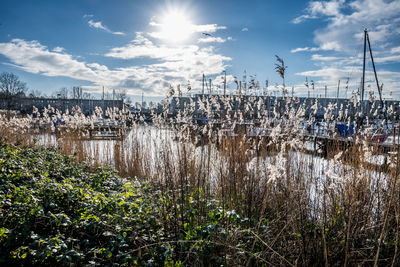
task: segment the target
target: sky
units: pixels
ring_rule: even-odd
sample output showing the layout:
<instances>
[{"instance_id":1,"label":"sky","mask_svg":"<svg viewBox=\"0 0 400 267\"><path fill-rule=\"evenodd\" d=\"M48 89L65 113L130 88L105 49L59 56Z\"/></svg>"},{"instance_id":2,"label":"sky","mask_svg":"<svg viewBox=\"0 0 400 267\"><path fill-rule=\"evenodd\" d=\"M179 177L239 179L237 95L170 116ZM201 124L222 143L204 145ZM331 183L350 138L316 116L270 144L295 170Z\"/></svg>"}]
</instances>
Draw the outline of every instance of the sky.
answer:
<instances>
[{"instance_id":1,"label":"sky","mask_svg":"<svg viewBox=\"0 0 400 267\"><path fill-rule=\"evenodd\" d=\"M0 0L0 72L13 72L33 90L47 96L54 95L63 87L81 86L85 92L96 98L100 98L104 87L106 93L126 91L133 101L139 101L142 94L147 101L157 101L168 96L171 87L177 93L180 89L183 95L202 92L203 73L207 81L211 79L213 93L223 93L224 79L226 72L227 93L237 93L239 81L250 86L252 79L257 89L248 89L246 93L281 95L283 80L275 69L276 55L285 61L285 85L289 93L298 96L323 96L336 97L339 79L339 97L350 97L358 92L362 73L364 27L368 30L380 85L382 84L384 98L400 99L400 0L306 1L293 0L245 1L206 0L202 1L120 0L111 1L91 0L48 1L44 0ZM366 59L365 98L379 96L370 58Z\"/></svg>"}]
</instances>

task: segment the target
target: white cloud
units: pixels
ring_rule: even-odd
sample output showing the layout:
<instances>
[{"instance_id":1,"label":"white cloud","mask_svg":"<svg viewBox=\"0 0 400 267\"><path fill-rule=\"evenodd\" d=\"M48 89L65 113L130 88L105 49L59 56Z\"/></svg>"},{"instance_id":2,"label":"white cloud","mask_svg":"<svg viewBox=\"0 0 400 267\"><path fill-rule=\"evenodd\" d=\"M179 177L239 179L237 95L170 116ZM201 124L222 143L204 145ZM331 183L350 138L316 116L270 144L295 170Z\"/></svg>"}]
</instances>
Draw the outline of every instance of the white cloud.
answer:
<instances>
[{"instance_id":1,"label":"white cloud","mask_svg":"<svg viewBox=\"0 0 400 267\"><path fill-rule=\"evenodd\" d=\"M201 43L210 43L214 42L218 43L222 43L226 42L226 39L224 39L220 37L214 37L210 36L208 37L204 37L199 39L198 42Z\"/></svg>"},{"instance_id":2,"label":"white cloud","mask_svg":"<svg viewBox=\"0 0 400 267\"><path fill-rule=\"evenodd\" d=\"M92 82L98 89L102 86L111 87L116 87L121 85L126 78L133 77L141 77L141 70L137 68L119 68L111 70L106 66L96 63L87 64L87 63L80 61L65 53L50 51L47 47L42 45L37 41L27 41L20 39L14 39L7 43L0 43L0 53L10 60L12 66L23 70L27 72L53 77L59 76L62 77L67 77L79 80Z\"/></svg>"},{"instance_id":3,"label":"white cloud","mask_svg":"<svg viewBox=\"0 0 400 267\"><path fill-rule=\"evenodd\" d=\"M225 26L219 26L216 24L206 24L204 25L193 25L193 28L194 32L201 32L212 33L217 31L218 30L224 30L228 28Z\"/></svg>"},{"instance_id":4,"label":"white cloud","mask_svg":"<svg viewBox=\"0 0 400 267\"><path fill-rule=\"evenodd\" d=\"M334 50L339 51L340 49L340 44L336 42L328 42L323 44L322 43L321 47L310 47L296 48L291 50L290 52L292 53L309 51L313 52L318 51L323 51Z\"/></svg>"},{"instance_id":5,"label":"white cloud","mask_svg":"<svg viewBox=\"0 0 400 267\"><path fill-rule=\"evenodd\" d=\"M316 16L306 15L302 15L298 17L297 17L292 20L292 23L297 24L298 24L308 19L312 19L317 17Z\"/></svg>"},{"instance_id":6,"label":"white cloud","mask_svg":"<svg viewBox=\"0 0 400 267\"><path fill-rule=\"evenodd\" d=\"M302 48L297 48L293 49L289 52L294 53L300 52L307 51L309 50L309 47L306 47Z\"/></svg>"},{"instance_id":7,"label":"white cloud","mask_svg":"<svg viewBox=\"0 0 400 267\"><path fill-rule=\"evenodd\" d=\"M56 47L52 50L55 52L59 52L60 53L66 50L62 47L56 46L58 47Z\"/></svg>"},{"instance_id":8,"label":"white cloud","mask_svg":"<svg viewBox=\"0 0 400 267\"><path fill-rule=\"evenodd\" d=\"M318 51L322 49L315 47L302 47L304 48L299 48L293 49L289 52L294 53L308 51Z\"/></svg>"},{"instance_id":9,"label":"white cloud","mask_svg":"<svg viewBox=\"0 0 400 267\"><path fill-rule=\"evenodd\" d=\"M341 49L341 45L336 41L329 41L331 42L326 42L322 43L322 45L320 47L321 50L333 50L340 51Z\"/></svg>"},{"instance_id":10,"label":"white cloud","mask_svg":"<svg viewBox=\"0 0 400 267\"><path fill-rule=\"evenodd\" d=\"M93 28L102 29L106 31L109 31L109 29L104 26L103 26L101 21L97 22L92 21L94 20L89 20L88 22L89 26Z\"/></svg>"},{"instance_id":11,"label":"white cloud","mask_svg":"<svg viewBox=\"0 0 400 267\"><path fill-rule=\"evenodd\" d=\"M123 88L128 89L130 94L139 94L144 90L148 96L164 96L169 84L175 85L179 84L186 85L189 80L193 88L200 88L201 74L212 75L220 74L227 67L226 63L232 59L216 53L212 46L201 48L195 45L189 46L171 47L154 44L139 32L136 39L126 46L112 49L106 56L124 59L132 59L142 57L149 59L157 59L156 63L138 66L118 67L110 69L106 66L96 62L88 63L79 60L71 55L62 52L51 51L45 46L36 41L27 41L20 39L14 39L6 43L0 43L0 53L9 59L9 63L4 63L31 73L54 77L59 76L72 78L93 83L86 87L100 92L102 86L109 88Z\"/></svg>"},{"instance_id":12,"label":"white cloud","mask_svg":"<svg viewBox=\"0 0 400 267\"><path fill-rule=\"evenodd\" d=\"M216 53L212 46L203 48L195 45L183 45L170 47L166 45L157 45L152 42L141 33L137 33L136 39L129 44L125 46L111 49L105 56L123 59L147 58L156 59L161 62L146 65L141 67L147 69L150 80L159 81L163 83L178 84L185 84L189 79L192 83L192 86L201 79L203 73L207 75L215 75L221 73L226 67L225 62L232 59ZM161 92L162 88L158 88L158 91Z\"/></svg>"},{"instance_id":13,"label":"white cloud","mask_svg":"<svg viewBox=\"0 0 400 267\"><path fill-rule=\"evenodd\" d=\"M394 53L392 54L396 53L400 53L400 46L396 46L398 47L394 47L391 49L391 53Z\"/></svg>"},{"instance_id":14,"label":"white cloud","mask_svg":"<svg viewBox=\"0 0 400 267\"><path fill-rule=\"evenodd\" d=\"M183 37L179 35L181 34L180 33L186 37L191 35L195 33L213 33L219 30L225 30L227 26L220 26L216 24L210 24L198 25L192 24L188 21L178 29L167 29L167 31L163 31L163 25L154 21L150 21L149 25L154 27L158 27L160 31L157 31L149 32L148 35L153 38L160 39L170 40L171 39L171 35L175 35L176 33L176 38ZM216 38L214 42L219 42L223 39L221 38L217 39Z\"/></svg>"},{"instance_id":15,"label":"white cloud","mask_svg":"<svg viewBox=\"0 0 400 267\"><path fill-rule=\"evenodd\" d=\"M155 84L157 91L161 93L163 89L159 87L166 84L186 84L189 79L193 88L201 88L199 83L203 73L207 75L213 75L221 73L226 67L225 62L232 59L216 53L213 47L200 48L194 45L184 45L171 47L164 45L157 45L153 43L148 39L144 37L142 33L137 33L137 38L126 46L112 49L106 56L127 59L131 59L141 57L156 59L161 63L150 64L146 66L147 70L151 73L151 79L161 82L160 84Z\"/></svg>"},{"instance_id":16,"label":"white cloud","mask_svg":"<svg viewBox=\"0 0 400 267\"><path fill-rule=\"evenodd\" d=\"M246 32L248 31L248 28L246 26L244 29L243 27L241 31Z\"/></svg>"},{"instance_id":17,"label":"white cloud","mask_svg":"<svg viewBox=\"0 0 400 267\"><path fill-rule=\"evenodd\" d=\"M101 29L109 33L117 35L125 35L125 33L121 32L116 32L112 31L107 27L103 25L101 21L97 21L97 22L92 20L91 18L88 22L88 25L93 28L100 29Z\"/></svg>"},{"instance_id":18,"label":"white cloud","mask_svg":"<svg viewBox=\"0 0 400 267\"><path fill-rule=\"evenodd\" d=\"M106 66L98 64L99 63L88 63L87 66L93 69L104 71L108 71L108 68Z\"/></svg>"},{"instance_id":19,"label":"white cloud","mask_svg":"<svg viewBox=\"0 0 400 267\"><path fill-rule=\"evenodd\" d=\"M187 30L191 33L201 32L208 33L213 33L217 31L218 30L224 30L228 28L225 26L220 26L216 24L206 24L200 25L192 24L188 21L184 21L189 24L185 26L190 30ZM156 27L161 27L164 26L160 23L153 20L152 19L149 23L149 26Z\"/></svg>"},{"instance_id":20,"label":"white cloud","mask_svg":"<svg viewBox=\"0 0 400 267\"><path fill-rule=\"evenodd\" d=\"M336 43L332 50L351 52L359 44L362 37L362 31L365 26L369 29L371 42L373 42L375 47L379 47L385 44L393 37L393 32L399 29L400 0L391 1L379 0L356 0L348 2L341 0L332 0L330 1L313 1L309 2L304 14L294 19L298 23L311 18L327 19L328 22L326 26L315 31L315 36L314 40L321 48L330 44Z\"/></svg>"},{"instance_id":21,"label":"white cloud","mask_svg":"<svg viewBox=\"0 0 400 267\"><path fill-rule=\"evenodd\" d=\"M321 61L331 61L338 60L341 58L335 57L331 57L323 56L319 54L313 54L311 58L312 60Z\"/></svg>"},{"instance_id":22,"label":"white cloud","mask_svg":"<svg viewBox=\"0 0 400 267\"><path fill-rule=\"evenodd\" d=\"M129 44L122 47L113 48L104 56L125 59L130 59L143 57L147 57L157 59L172 60L183 56L185 52L195 53L200 48L196 46L184 46L184 50L179 47L171 47L164 45L156 45L148 39L144 37L142 33L137 33L136 39Z\"/></svg>"},{"instance_id":23,"label":"white cloud","mask_svg":"<svg viewBox=\"0 0 400 267\"><path fill-rule=\"evenodd\" d=\"M400 62L400 55L390 55L392 56L378 57L374 58L375 63L379 63L394 62Z\"/></svg>"},{"instance_id":24,"label":"white cloud","mask_svg":"<svg viewBox=\"0 0 400 267\"><path fill-rule=\"evenodd\" d=\"M345 1L343 0L335 0L331 1L312 1L308 3L308 6L305 11L306 13L292 20L293 24L298 24L308 19L315 19L319 17L319 16L323 16L336 17L340 15L340 11L343 7Z\"/></svg>"},{"instance_id":25,"label":"white cloud","mask_svg":"<svg viewBox=\"0 0 400 267\"><path fill-rule=\"evenodd\" d=\"M33 73L40 73L47 76L66 76L65 73L68 73L70 77L81 80L94 79L96 78L96 74L82 62L77 61L67 54L49 51L46 46L42 46L38 41L32 41L28 42L20 39L14 39L7 43L0 43L0 53L10 59L12 63L18 66L25 71Z\"/></svg>"}]
</instances>

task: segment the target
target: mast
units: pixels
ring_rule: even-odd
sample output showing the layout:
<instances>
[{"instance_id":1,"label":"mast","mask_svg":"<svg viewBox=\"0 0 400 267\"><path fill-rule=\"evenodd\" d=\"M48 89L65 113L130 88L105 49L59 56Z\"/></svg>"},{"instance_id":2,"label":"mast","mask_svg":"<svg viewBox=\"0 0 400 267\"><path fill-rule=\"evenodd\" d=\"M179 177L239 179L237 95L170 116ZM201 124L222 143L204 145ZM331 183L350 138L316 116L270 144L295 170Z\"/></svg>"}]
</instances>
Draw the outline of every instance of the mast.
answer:
<instances>
[{"instance_id":1,"label":"mast","mask_svg":"<svg viewBox=\"0 0 400 267\"><path fill-rule=\"evenodd\" d=\"M365 69L366 53L366 46L367 34L367 30L365 27L364 32L364 45L363 62L363 72L361 88L361 92L360 98L361 96L361 101L365 100L364 99L364 92L365 76Z\"/></svg>"},{"instance_id":2,"label":"mast","mask_svg":"<svg viewBox=\"0 0 400 267\"><path fill-rule=\"evenodd\" d=\"M105 112L104 96L105 94L104 85L103 87L102 102L102 109L103 107L102 111Z\"/></svg>"},{"instance_id":3,"label":"mast","mask_svg":"<svg viewBox=\"0 0 400 267\"><path fill-rule=\"evenodd\" d=\"M337 92L337 97L336 97L338 100L339 96L340 82L340 81L339 79L338 83Z\"/></svg>"},{"instance_id":4,"label":"mast","mask_svg":"<svg viewBox=\"0 0 400 267\"><path fill-rule=\"evenodd\" d=\"M224 80L224 96L226 96L226 70L224 70L224 75L225 73Z\"/></svg>"},{"instance_id":5,"label":"mast","mask_svg":"<svg viewBox=\"0 0 400 267\"><path fill-rule=\"evenodd\" d=\"M205 80L205 76L203 72L202 88L202 95L204 95Z\"/></svg>"}]
</instances>

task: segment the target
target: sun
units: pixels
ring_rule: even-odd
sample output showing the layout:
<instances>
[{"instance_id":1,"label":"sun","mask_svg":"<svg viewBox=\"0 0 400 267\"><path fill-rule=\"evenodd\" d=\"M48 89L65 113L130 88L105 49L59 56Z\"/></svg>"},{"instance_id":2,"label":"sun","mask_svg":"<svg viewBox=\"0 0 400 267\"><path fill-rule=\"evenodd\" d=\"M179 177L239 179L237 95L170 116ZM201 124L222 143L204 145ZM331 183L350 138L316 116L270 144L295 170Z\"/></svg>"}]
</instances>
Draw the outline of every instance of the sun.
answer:
<instances>
[{"instance_id":1,"label":"sun","mask_svg":"<svg viewBox=\"0 0 400 267\"><path fill-rule=\"evenodd\" d=\"M188 38L193 32L193 26L191 22L183 11L179 10L170 10L163 16L160 22L160 37L170 42L181 42Z\"/></svg>"}]
</instances>

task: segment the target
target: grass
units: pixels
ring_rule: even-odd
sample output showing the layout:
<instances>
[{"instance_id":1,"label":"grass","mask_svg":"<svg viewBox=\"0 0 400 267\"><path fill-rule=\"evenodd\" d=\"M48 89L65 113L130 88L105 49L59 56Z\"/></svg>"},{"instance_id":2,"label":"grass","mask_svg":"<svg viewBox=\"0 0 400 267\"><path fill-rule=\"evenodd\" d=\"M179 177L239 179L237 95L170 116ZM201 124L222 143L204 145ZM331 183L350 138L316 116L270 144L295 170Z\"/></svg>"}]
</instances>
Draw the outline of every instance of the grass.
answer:
<instances>
[{"instance_id":1,"label":"grass","mask_svg":"<svg viewBox=\"0 0 400 267\"><path fill-rule=\"evenodd\" d=\"M193 106L171 119L164 113L154 116L152 125L145 125L138 119L117 112L115 120L126 119L135 121L129 136L122 141L94 144L79 138L89 118L83 118L79 113L68 117L70 127L57 141L58 150L76 157L59 156L52 150L31 147L38 143L26 129L32 125L3 120L1 126L7 134L3 135L3 143L18 144L25 149L3 145L5 158L19 159L9 166L24 166L21 175L31 177L34 166L17 151L28 151L46 163L48 153L55 156L48 159L58 171L52 176L39 175L36 179L20 178L27 184L21 185L7 176L2 177L2 184L12 184L18 187L29 186L34 191L61 187L64 180L74 188L87 188L89 196L81 201L72 190L65 194L78 202L62 205L57 212L69 215L76 230L62 232L64 228L52 222L44 226L55 231L48 233L81 234L73 237L77 246L67 245L68 249L77 250L81 255L68 261L57 262L57 257L41 258L35 264L86 264L92 261L102 265L134 265L139 264L201 266L205 265L248 266L279 265L285 266L358 265L395 266L399 264L400 165L398 151L385 156L387 163L371 164L378 156L375 148L361 140L344 147L339 143L331 143L327 157L321 157L317 150L306 151L304 128L315 120L304 108L294 105L290 99L272 112L265 109L265 104L248 101L241 102L242 109L238 111L230 110L232 106L228 97L221 102L221 98L207 99L200 106L202 111L228 121L244 122L253 112L260 120L260 127L270 129L269 138L253 138L243 135L227 137L211 122L203 126L190 125L190 118L196 111ZM29 254L31 243L29 232L25 232L24 227L34 225L23 219L13 231L24 237L11 248L7 247L2 257L5 261L20 263L37 256ZM103 223L94 233L86 227L74 206L87 210ZM136 229L125 233L130 239L121 259L114 245L126 240L121 229L143 224L146 230ZM333 126L339 119L331 112L337 109L331 106L326 112L324 123ZM89 166L110 163L124 180L109 170L98 169ZM81 242L88 236L87 232L96 237L88 250ZM5 229L3 235L9 236L8 217L3 215L1 227ZM12 185L2 197L9 195L13 198L19 194ZM54 115L44 114L32 118L44 122ZM97 173L110 173L96 186ZM134 196L125 197L127 186L136 192ZM80 170L76 174L64 173L71 166ZM20 209L18 214L30 217L28 210ZM363 133L367 136L372 126L367 123ZM339 120L352 122L358 118L344 117ZM60 193L50 192L49 199L57 198ZM42 185L49 179L58 186ZM107 188L106 182L115 182L115 187ZM59 158L68 159L68 164L63 165ZM189 123L177 123L186 117ZM58 256L68 255L65 249ZM99 202L97 194L101 194L103 200ZM390 114L394 123L396 114ZM108 232L103 242L103 232ZM142 201L138 203L136 193ZM112 208L103 210L108 204Z\"/></svg>"}]
</instances>

